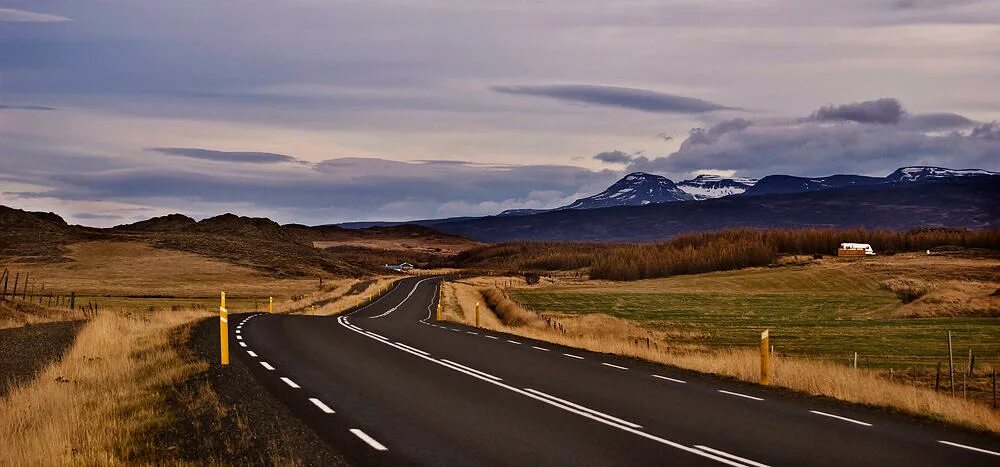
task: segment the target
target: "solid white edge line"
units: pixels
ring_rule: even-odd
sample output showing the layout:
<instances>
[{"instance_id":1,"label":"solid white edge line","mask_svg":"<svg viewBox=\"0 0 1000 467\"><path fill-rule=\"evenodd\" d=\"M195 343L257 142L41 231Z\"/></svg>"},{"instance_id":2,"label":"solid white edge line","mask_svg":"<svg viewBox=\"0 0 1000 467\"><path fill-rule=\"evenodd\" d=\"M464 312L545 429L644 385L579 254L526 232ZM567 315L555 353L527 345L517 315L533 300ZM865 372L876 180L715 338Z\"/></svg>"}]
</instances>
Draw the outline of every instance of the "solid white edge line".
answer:
<instances>
[{"instance_id":1,"label":"solid white edge line","mask_svg":"<svg viewBox=\"0 0 1000 467\"><path fill-rule=\"evenodd\" d=\"M251 356L252 357L256 357L258 356L255 352L248 350L247 349L247 354Z\"/></svg>"},{"instance_id":2,"label":"solid white edge line","mask_svg":"<svg viewBox=\"0 0 1000 467\"><path fill-rule=\"evenodd\" d=\"M293 388L298 389L300 388L300 386L294 382L294 381L287 377L281 377L280 379L284 382L289 386Z\"/></svg>"},{"instance_id":3,"label":"solid white edge line","mask_svg":"<svg viewBox=\"0 0 1000 467\"><path fill-rule=\"evenodd\" d=\"M603 362L602 361L602 365L619 369L624 370L628 370L628 368L626 367L621 366L609 363Z\"/></svg>"},{"instance_id":4,"label":"solid white edge line","mask_svg":"<svg viewBox=\"0 0 1000 467\"><path fill-rule=\"evenodd\" d=\"M441 359L439 360L459 367L464 369L481 375L496 381L503 381L500 377L469 367L447 359Z\"/></svg>"},{"instance_id":5,"label":"solid white edge line","mask_svg":"<svg viewBox=\"0 0 1000 467\"><path fill-rule=\"evenodd\" d=\"M942 440L938 440L938 442L943 444L970 450L978 452L996 456L1000 456L1000 452L996 452L980 448L978 448L961 444Z\"/></svg>"},{"instance_id":6,"label":"solid white edge line","mask_svg":"<svg viewBox=\"0 0 1000 467\"><path fill-rule=\"evenodd\" d=\"M531 392L537 395L551 399L575 408L604 418L633 428L642 428L642 426L604 413L557 397L531 388L524 388L524 390Z\"/></svg>"},{"instance_id":7,"label":"solid white edge line","mask_svg":"<svg viewBox=\"0 0 1000 467\"><path fill-rule=\"evenodd\" d=\"M367 331L365 332L375 337L385 341L386 341L390 340L386 337L370 331Z\"/></svg>"},{"instance_id":8,"label":"solid white edge line","mask_svg":"<svg viewBox=\"0 0 1000 467\"><path fill-rule=\"evenodd\" d=\"M695 445L694 447L717 455L725 457L751 465L757 467L770 467L769 465L761 463L745 458L738 456L722 451L710 448L706 446L700 445Z\"/></svg>"},{"instance_id":9,"label":"solid white edge line","mask_svg":"<svg viewBox=\"0 0 1000 467\"><path fill-rule=\"evenodd\" d=\"M539 350L545 351L549 351L549 349L537 346L530 346L533 348Z\"/></svg>"},{"instance_id":10,"label":"solid white edge line","mask_svg":"<svg viewBox=\"0 0 1000 467\"><path fill-rule=\"evenodd\" d=\"M354 428L356 429L350 429L349 431L374 449L380 451L386 451L389 449L362 431L362 430Z\"/></svg>"},{"instance_id":11,"label":"solid white edge line","mask_svg":"<svg viewBox=\"0 0 1000 467\"><path fill-rule=\"evenodd\" d=\"M275 368L265 361L261 361L260 363L264 368L268 370L273 371Z\"/></svg>"},{"instance_id":12,"label":"solid white edge line","mask_svg":"<svg viewBox=\"0 0 1000 467\"><path fill-rule=\"evenodd\" d=\"M814 410L810 410L811 413L819 415L837 419L848 422L864 426L872 426L872 424L854 419L824 412Z\"/></svg>"},{"instance_id":13,"label":"solid white edge line","mask_svg":"<svg viewBox=\"0 0 1000 467\"><path fill-rule=\"evenodd\" d=\"M718 392L739 397L755 400L759 401L763 401L765 399L757 397L739 393L719 389Z\"/></svg>"},{"instance_id":14,"label":"solid white edge line","mask_svg":"<svg viewBox=\"0 0 1000 467\"><path fill-rule=\"evenodd\" d=\"M564 356L570 357L575 359L579 359L583 360L585 358L583 357L567 353L563 353Z\"/></svg>"},{"instance_id":15,"label":"solid white edge line","mask_svg":"<svg viewBox=\"0 0 1000 467\"><path fill-rule=\"evenodd\" d=\"M492 380L447 364L433 358L413 353L419 357L434 363L469 375L475 378L555 407L641 437L703 457L712 459L721 463L737 467L746 467L745 465L672 441L626 426L618 424L586 412L572 408L533 394L502 382ZM405 348L397 346L391 342L386 342L375 340L408 352ZM355 331L363 335L367 335L360 331ZM341 320L341 324L346 325Z\"/></svg>"},{"instance_id":16,"label":"solid white edge line","mask_svg":"<svg viewBox=\"0 0 1000 467\"><path fill-rule=\"evenodd\" d=\"M335 413L335 411L329 407L323 402L316 398L309 398L310 403L311 402L322 411L326 413L331 414Z\"/></svg>"},{"instance_id":17,"label":"solid white edge line","mask_svg":"<svg viewBox=\"0 0 1000 467\"><path fill-rule=\"evenodd\" d=\"M678 383L686 384L686 381L668 377L659 375L657 374L652 374L653 377Z\"/></svg>"},{"instance_id":18,"label":"solid white edge line","mask_svg":"<svg viewBox=\"0 0 1000 467\"><path fill-rule=\"evenodd\" d=\"M396 305L390 309L383 313L379 315L371 317L370 319L374 319L381 318L388 315L393 312L405 303L415 292L421 283L430 280L438 278L436 276L420 280L415 283L413 288L405 298ZM384 296L388 295L388 291Z\"/></svg>"}]
</instances>

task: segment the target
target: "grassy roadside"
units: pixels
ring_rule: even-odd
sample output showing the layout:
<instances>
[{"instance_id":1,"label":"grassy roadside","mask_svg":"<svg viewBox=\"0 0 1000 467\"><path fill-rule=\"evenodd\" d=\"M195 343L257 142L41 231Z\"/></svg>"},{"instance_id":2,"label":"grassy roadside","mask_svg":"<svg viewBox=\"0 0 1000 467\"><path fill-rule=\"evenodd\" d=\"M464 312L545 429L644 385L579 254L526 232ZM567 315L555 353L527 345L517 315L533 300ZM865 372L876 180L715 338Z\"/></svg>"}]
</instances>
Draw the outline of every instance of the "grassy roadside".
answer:
<instances>
[{"instance_id":1,"label":"grassy roadside","mask_svg":"<svg viewBox=\"0 0 1000 467\"><path fill-rule=\"evenodd\" d=\"M633 320L597 313L552 316L526 310L502 292L473 280L447 284L444 288L445 319L468 324L474 323L467 310L473 309L477 301L486 305L481 312L489 317L480 320L482 327L563 345L599 352L632 357L700 372L730 377L749 382L757 382L759 377L759 354L755 349L744 347L708 348L683 342L695 336L687 332L650 327ZM855 369L833 363L778 354L772 362L772 384L804 393L885 408L976 429L1000 433L1000 412L984 404L947 396L926 388L886 380L873 370Z\"/></svg>"}]
</instances>

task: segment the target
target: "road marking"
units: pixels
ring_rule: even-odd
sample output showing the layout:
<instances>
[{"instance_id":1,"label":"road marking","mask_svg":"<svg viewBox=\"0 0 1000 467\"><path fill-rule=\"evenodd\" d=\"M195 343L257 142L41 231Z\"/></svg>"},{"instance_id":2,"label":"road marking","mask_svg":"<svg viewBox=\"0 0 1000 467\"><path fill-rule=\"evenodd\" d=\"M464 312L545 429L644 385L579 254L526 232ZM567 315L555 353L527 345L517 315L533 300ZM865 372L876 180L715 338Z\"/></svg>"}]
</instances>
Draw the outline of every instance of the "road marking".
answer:
<instances>
[{"instance_id":1,"label":"road marking","mask_svg":"<svg viewBox=\"0 0 1000 467\"><path fill-rule=\"evenodd\" d=\"M241 334L241 331L237 328L238 329L234 332L237 334Z\"/></svg>"},{"instance_id":2,"label":"road marking","mask_svg":"<svg viewBox=\"0 0 1000 467\"><path fill-rule=\"evenodd\" d=\"M872 426L872 424L857 420L845 417L823 412L814 410L810 410L810 412L819 415L833 418L852 423L865 426Z\"/></svg>"},{"instance_id":3,"label":"road marking","mask_svg":"<svg viewBox=\"0 0 1000 467\"><path fill-rule=\"evenodd\" d=\"M970 450L987 454L996 456L1000 456L1000 452L996 452L970 446L964 445L957 443L947 441L939 440L939 443L952 446Z\"/></svg>"},{"instance_id":4,"label":"road marking","mask_svg":"<svg viewBox=\"0 0 1000 467\"><path fill-rule=\"evenodd\" d=\"M477 332L467 331L466 331L468 334L477 335L479 334Z\"/></svg>"},{"instance_id":5,"label":"road marking","mask_svg":"<svg viewBox=\"0 0 1000 467\"><path fill-rule=\"evenodd\" d=\"M369 334L375 337L385 341L386 341L390 340L384 336L378 334L370 331L365 331Z\"/></svg>"},{"instance_id":6,"label":"road marking","mask_svg":"<svg viewBox=\"0 0 1000 467\"><path fill-rule=\"evenodd\" d=\"M619 369L624 370L628 370L628 368L626 367L621 366L609 363L603 362L602 361L602 365Z\"/></svg>"},{"instance_id":7,"label":"road marking","mask_svg":"<svg viewBox=\"0 0 1000 467\"><path fill-rule=\"evenodd\" d=\"M678 383L686 383L686 381L668 377L655 374L652 374L653 377L670 381Z\"/></svg>"},{"instance_id":8,"label":"road marking","mask_svg":"<svg viewBox=\"0 0 1000 467\"><path fill-rule=\"evenodd\" d=\"M724 390L719 389L718 392L735 396L750 399L759 401L763 401L765 399L757 397L743 394Z\"/></svg>"},{"instance_id":9,"label":"road marking","mask_svg":"<svg viewBox=\"0 0 1000 467\"><path fill-rule=\"evenodd\" d=\"M601 412L551 395L546 393L529 388L524 388L524 390L549 399L554 400L566 405L604 418L633 428L642 428L642 426Z\"/></svg>"},{"instance_id":10,"label":"road marking","mask_svg":"<svg viewBox=\"0 0 1000 467\"><path fill-rule=\"evenodd\" d=\"M285 377L281 377L280 379L286 383L289 386L296 389L298 389L301 387L289 378Z\"/></svg>"},{"instance_id":11,"label":"road marking","mask_svg":"<svg viewBox=\"0 0 1000 467\"><path fill-rule=\"evenodd\" d=\"M459 367L466 370L491 379L495 381L502 381L502 379L498 377L476 369L451 361L447 359L440 359L440 361Z\"/></svg>"},{"instance_id":12,"label":"road marking","mask_svg":"<svg viewBox=\"0 0 1000 467\"><path fill-rule=\"evenodd\" d=\"M381 451L387 451L388 449L383 445L359 429L350 429L349 431L356 436L376 450Z\"/></svg>"},{"instance_id":13,"label":"road marking","mask_svg":"<svg viewBox=\"0 0 1000 467\"><path fill-rule=\"evenodd\" d=\"M498 339L498 337L489 335L485 335L485 337L492 339Z\"/></svg>"},{"instance_id":14,"label":"road marking","mask_svg":"<svg viewBox=\"0 0 1000 467\"><path fill-rule=\"evenodd\" d=\"M694 447L714 454L738 461L745 463L752 466L759 467L771 467L766 464L764 464L745 458L738 456L722 451L710 448L706 446L700 445L695 445Z\"/></svg>"},{"instance_id":15,"label":"road marking","mask_svg":"<svg viewBox=\"0 0 1000 467\"><path fill-rule=\"evenodd\" d=\"M521 344L520 342L508 339L509 340L505 340L510 343L519 345Z\"/></svg>"},{"instance_id":16,"label":"road marking","mask_svg":"<svg viewBox=\"0 0 1000 467\"><path fill-rule=\"evenodd\" d=\"M405 298L392 308L381 314L370 318L370 319L374 319L381 318L388 315L393 312L401 306L412 296L419 286L423 282L437 278L437 276L421 280L415 283L413 288ZM387 292L383 297L388 294Z\"/></svg>"},{"instance_id":17,"label":"road marking","mask_svg":"<svg viewBox=\"0 0 1000 467\"><path fill-rule=\"evenodd\" d=\"M549 351L549 349L537 346L532 346L532 348L539 350L545 351Z\"/></svg>"},{"instance_id":18,"label":"road marking","mask_svg":"<svg viewBox=\"0 0 1000 467\"><path fill-rule=\"evenodd\" d=\"M335 413L334 410L329 407L317 398L309 398L310 403L311 402L321 410L326 413L331 414Z\"/></svg>"},{"instance_id":19,"label":"road marking","mask_svg":"<svg viewBox=\"0 0 1000 467\"><path fill-rule=\"evenodd\" d=\"M273 371L275 368L265 361L261 361L260 363L264 368L268 370Z\"/></svg>"},{"instance_id":20,"label":"road marking","mask_svg":"<svg viewBox=\"0 0 1000 467\"><path fill-rule=\"evenodd\" d=\"M239 342L239 345L243 347L247 347L247 344L243 342Z\"/></svg>"},{"instance_id":21,"label":"road marking","mask_svg":"<svg viewBox=\"0 0 1000 467\"><path fill-rule=\"evenodd\" d=\"M563 353L563 355L569 357L577 359L584 359L584 357L579 356L567 353Z\"/></svg>"},{"instance_id":22,"label":"road marking","mask_svg":"<svg viewBox=\"0 0 1000 467\"><path fill-rule=\"evenodd\" d=\"M450 330L458 332L462 332L462 330L460 329L453 328L449 328Z\"/></svg>"},{"instance_id":23,"label":"road marking","mask_svg":"<svg viewBox=\"0 0 1000 467\"><path fill-rule=\"evenodd\" d=\"M256 357L258 356L255 352L248 350L247 353L249 355L252 357Z\"/></svg>"},{"instance_id":24,"label":"road marking","mask_svg":"<svg viewBox=\"0 0 1000 467\"><path fill-rule=\"evenodd\" d=\"M558 408L638 436L647 439L706 458L712 459L718 462L736 467L746 467L745 465L672 441L623 425L619 424L592 414L539 396L507 384L503 382L490 379L448 364L431 357L413 354L428 361L469 375L480 380ZM382 342L386 344L407 352L409 351L390 342ZM364 332L354 331L365 336ZM348 326L340 320L341 325Z\"/></svg>"},{"instance_id":25,"label":"road marking","mask_svg":"<svg viewBox=\"0 0 1000 467\"><path fill-rule=\"evenodd\" d=\"M400 346L401 346L418 353L425 355L426 356L431 354L427 352L413 347L400 342L396 342L394 343Z\"/></svg>"}]
</instances>

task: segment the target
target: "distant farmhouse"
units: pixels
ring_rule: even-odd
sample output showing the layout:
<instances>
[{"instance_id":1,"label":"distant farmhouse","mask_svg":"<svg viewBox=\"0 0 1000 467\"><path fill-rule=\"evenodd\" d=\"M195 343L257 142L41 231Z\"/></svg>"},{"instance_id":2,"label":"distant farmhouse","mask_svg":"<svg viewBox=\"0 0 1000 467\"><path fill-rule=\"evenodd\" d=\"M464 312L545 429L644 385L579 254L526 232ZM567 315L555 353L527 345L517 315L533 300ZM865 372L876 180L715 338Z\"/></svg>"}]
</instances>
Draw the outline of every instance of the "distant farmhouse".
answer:
<instances>
[{"instance_id":1,"label":"distant farmhouse","mask_svg":"<svg viewBox=\"0 0 1000 467\"><path fill-rule=\"evenodd\" d=\"M408 271L414 269L414 265L408 262L404 262L399 264L385 264L385 268L400 272Z\"/></svg>"}]
</instances>

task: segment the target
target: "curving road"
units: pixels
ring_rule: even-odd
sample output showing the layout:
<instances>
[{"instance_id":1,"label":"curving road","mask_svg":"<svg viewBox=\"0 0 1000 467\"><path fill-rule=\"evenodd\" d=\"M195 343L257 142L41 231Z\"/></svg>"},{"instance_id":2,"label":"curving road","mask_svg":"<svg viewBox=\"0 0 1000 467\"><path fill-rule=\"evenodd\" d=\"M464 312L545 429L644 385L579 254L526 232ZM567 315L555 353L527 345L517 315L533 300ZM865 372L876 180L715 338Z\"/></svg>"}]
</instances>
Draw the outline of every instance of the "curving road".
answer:
<instances>
[{"instance_id":1,"label":"curving road","mask_svg":"<svg viewBox=\"0 0 1000 467\"><path fill-rule=\"evenodd\" d=\"M407 278L375 303L344 316L237 315L230 345L236 359L251 367L262 386L286 403L290 410L359 465L572 465L576 466L717 465L750 466L773 465L962 465L1000 465L1000 439L883 411L717 378L620 357L594 353L433 320L439 278Z\"/></svg>"}]
</instances>

